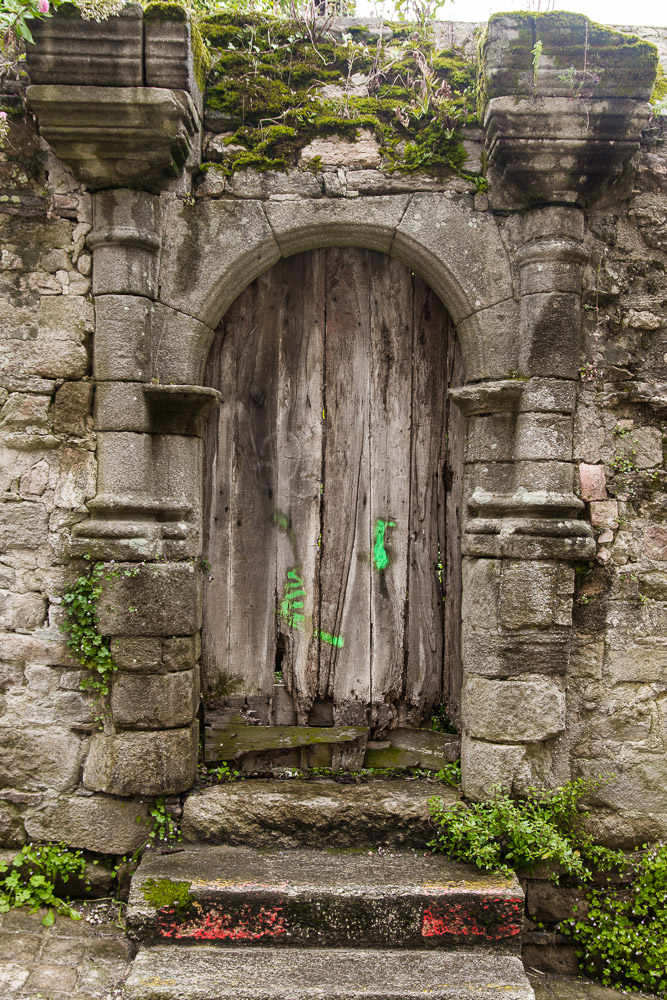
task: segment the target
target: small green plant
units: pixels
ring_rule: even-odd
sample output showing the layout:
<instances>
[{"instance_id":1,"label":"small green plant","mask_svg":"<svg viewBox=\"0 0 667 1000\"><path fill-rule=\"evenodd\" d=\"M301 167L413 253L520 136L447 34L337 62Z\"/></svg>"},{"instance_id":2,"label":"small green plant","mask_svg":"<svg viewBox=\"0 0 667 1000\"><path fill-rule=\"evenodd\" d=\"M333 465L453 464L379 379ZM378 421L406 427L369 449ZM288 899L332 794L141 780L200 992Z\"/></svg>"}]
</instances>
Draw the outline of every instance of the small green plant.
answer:
<instances>
[{"instance_id":1,"label":"small green plant","mask_svg":"<svg viewBox=\"0 0 667 1000\"><path fill-rule=\"evenodd\" d=\"M532 869L537 863L548 862L562 866L567 873L588 880L591 876L590 863L607 867L618 862L620 855L597 845L583 832L579 807L582 799L594 789L607 782L610 778L594 780L577 779L553 790L531 789L524 799L513 799L499 788L494 788L491 797L483 802L446 807L442 799L434 797L429 800L431 819L435 834L429 846L478 867L507 873L516 868Z\"/></svg>"},{"instance_id":2,"label":"small green plant","mask_svg":"<svg viewBox=\"0 0 667 1000\"><path fill-rule=\"evenodd\" d=\"M635 453L634 449L630 454L626 454L617 456L609 463L612 470L619 475L627 475L638 471L634 459Z\"/></svg>"},{"instance_id":3,"label":"small green plant","mask_svg":"<svg viewBox=\"0 0 667 1000\"><path fill-rule=\"evenodd\" d=\"M149 808L149 821L150 828L147 843L167 843L182 839L177 821L169 811L162 796L159 796Z\"/></svg>"},{"instance_id":4,"label":"small green plant","mask_svg":"<svg viewBox=\"0 0 667 1000\"><path fill-rule=\"evenodd\" d=\"M604 888L591 890L588 894L588 913L583 919L561 922L560 929L574 940L582 972L599 976L604 984L622 986L667 996L667 845L663 844L638 853L629 863L630 885L621 889Z\"/></svg>"},{"instance_id":5,"label":"small green plant","mask_svg":"<svg viewBox=\"0 0 667 1000\"><path fill-rule=\"evenodd\" d=\"M533 75L533 88L536 93L537 85L540 61L542 53L542 41L538 40L533 48L531 52L532 57Z\"/></svg>"},{"instance_id":6,"label":"small green plant","mask_svg":"<svg viewBox=\"0 0 667 1000\"><path fill-rule=\"evenodd\" d=\"M461 782L461 765L460 760L446 764L444 768L434 773L433 777L440 782L448 784L454 787L458 787Z\"/></svg>"},{"instance_id":7,"label":"small green plant","mask_svg":"<svg viewBox=\"0 0 667 1000\"><path fill-rule=\"evenodd\" d=\"M71 878L83 878L85 873L85 860L81 851L72 851L64 844L26 844L11 862L0 861L0 913L5 913L11 909L27 906L32 914L43 908L47 908L41 922L45 927L54 924L56 912L65 914L76 920L81 919L79 914L66 901L55 894L56 880L66 882Z\"/></svg>"},{"instance_id":8,"label":"small green plant","mask_svg":"<svg viewBox=\"0 0 667 1000\"><path fill-rule=\"evenodd\" d=\"M242 778L240 771L236 770L232 770L227 762L223 762L221 765L215 768L213 772L218 782L222 783L236 781Z\"/></svg>"},{"instance_id":9,"label":"small green plant","mask_svg":"<svg viewBox=\"0 0 667 1000\"><path fill-rule=\"evenodd\" d=\"M61 627L61 632L67 635L67 645L77 661L91 673L81 681L81 689L93 691L96 702L109 694L111 676L116 667L110 652L110 641L98 633L98 614L97 605L102 593L104 580L112 584L122 576L133 577L139 573L139 567L122 570L107 567L101 562L91 563L90 555L86 559L91 565L87 574L79 576L63 596L65 611L65 620Z\"/></svg>"}]
</instances>

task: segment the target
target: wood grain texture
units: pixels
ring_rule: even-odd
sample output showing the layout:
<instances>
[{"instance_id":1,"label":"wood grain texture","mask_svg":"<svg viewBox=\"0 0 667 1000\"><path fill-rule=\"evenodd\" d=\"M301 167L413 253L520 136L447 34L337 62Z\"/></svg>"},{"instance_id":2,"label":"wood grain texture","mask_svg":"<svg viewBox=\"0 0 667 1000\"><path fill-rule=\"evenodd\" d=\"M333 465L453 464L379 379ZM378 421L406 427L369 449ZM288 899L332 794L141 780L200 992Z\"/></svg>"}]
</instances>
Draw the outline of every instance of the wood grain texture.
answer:
<instances>
[{"instance_id":1,"label":"wood grain texture","mask_svg":"<svg viewBox=\"0 0 667 1000\"><path fill-rule=\"evenodd\" d=\"M352 248L334 248L301 254L281 262L245 290L224 319L209 357L206 381L222 391L224 403L208 428L205 446L205 555L212 564L205 602L204 665L208 691L271 697L277 655L301 725L306 725L313 701L333 700L333 721L384 730L401 720L418 726L443 699L451 718L457 718L460 683L460 589L461 425L457 410L449 411L446 386L462 382L462 358L448 314L431 289L396 261L375 252Z\"/></svg>"}]
</instances>

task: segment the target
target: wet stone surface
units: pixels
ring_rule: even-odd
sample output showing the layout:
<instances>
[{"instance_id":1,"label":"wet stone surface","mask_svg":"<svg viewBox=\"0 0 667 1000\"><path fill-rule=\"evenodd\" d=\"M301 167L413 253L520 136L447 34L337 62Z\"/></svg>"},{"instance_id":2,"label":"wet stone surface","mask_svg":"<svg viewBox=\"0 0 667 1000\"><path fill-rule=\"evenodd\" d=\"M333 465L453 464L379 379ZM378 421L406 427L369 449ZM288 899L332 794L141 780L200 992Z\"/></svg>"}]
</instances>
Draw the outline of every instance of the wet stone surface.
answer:
<instances>
[{"instance_id":1,"label":"wet stone surface","mask_svg":"<svg viewBox=\"0 0 667 1000\"><path fill-rule=\"evenodd\" d=\"M129 973L136 948L121 928L110 922L108 909L93 905L82 907L83 917L80 922L58 915L53 926L45 928L41 921L43 912L32 914L26 909L16 909L0 916L0 995L6 1000L117 1000L123 996L122 985Z\"/></svg>"}]
</instances>

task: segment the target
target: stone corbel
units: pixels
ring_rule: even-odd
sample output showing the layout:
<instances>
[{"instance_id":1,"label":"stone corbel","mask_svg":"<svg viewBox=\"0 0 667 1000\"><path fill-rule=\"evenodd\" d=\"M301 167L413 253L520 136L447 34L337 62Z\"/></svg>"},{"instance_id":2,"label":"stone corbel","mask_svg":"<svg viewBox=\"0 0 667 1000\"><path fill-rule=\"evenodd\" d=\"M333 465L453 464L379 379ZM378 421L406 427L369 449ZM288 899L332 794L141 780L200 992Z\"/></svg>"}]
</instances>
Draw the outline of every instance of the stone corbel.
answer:
<instances>
[{"instance_id":1,"label":"stone corbel","mask_svg":"<svg viewBox=\"0 0 667 1000\"><path fill-rule=\"evenodd\" d=\"M580 15L558 13L544 15L508 14L491 17L482 48L482 75L486 104L484 117L490 205L496 209L517 209L545 203L586 205L599 198L622 173L639 146L641 134L651 115L648 103L658 65L657 50L648 42L593 24Z\"/></svg>"}]
</instances>

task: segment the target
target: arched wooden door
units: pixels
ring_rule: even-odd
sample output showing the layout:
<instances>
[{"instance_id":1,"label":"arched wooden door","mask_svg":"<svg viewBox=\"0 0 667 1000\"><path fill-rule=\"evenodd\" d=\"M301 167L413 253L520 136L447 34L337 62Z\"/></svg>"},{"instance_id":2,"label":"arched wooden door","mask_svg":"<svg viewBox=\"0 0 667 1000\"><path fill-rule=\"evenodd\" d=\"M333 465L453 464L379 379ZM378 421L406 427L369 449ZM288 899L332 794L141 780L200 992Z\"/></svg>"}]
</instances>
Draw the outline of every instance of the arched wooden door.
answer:
<instances>
[{"instance_id":1,"label":"arched wooden door","mask_svg":"<svg viewBox=\"0 0 667 1000\"><path fill-rule=\"evenodd\" d=\"M462 382L461 359L451 320L435 293L400 263L377 252L349 247L306 252L280 262L241 293L219 327L208 361L206 383L221 390L223 403L209 425L205 453L205 557L211 563L205 593L203 656L205 688L209 695L246 700L263 722L275 722L276 670L294 704L297 723L370 725L376 732L391 726L420 725L443 701L454 719L459 712L459 595L460 423L448 405L447 386Z\"/></svg>"}]
</instances>

